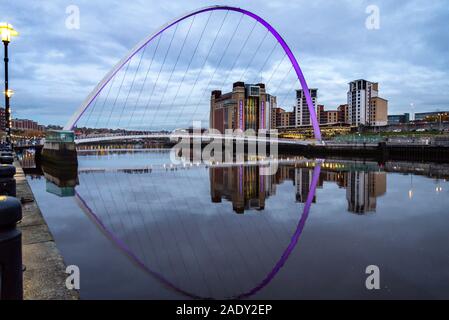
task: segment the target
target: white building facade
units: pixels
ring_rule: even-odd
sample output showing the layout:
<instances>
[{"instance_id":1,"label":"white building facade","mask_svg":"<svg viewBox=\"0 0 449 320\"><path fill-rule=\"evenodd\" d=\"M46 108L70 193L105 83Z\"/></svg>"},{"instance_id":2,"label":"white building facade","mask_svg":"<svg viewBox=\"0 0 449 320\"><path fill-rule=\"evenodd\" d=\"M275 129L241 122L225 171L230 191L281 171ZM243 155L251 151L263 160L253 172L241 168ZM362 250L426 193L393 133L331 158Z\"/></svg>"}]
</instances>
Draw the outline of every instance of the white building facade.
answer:
<instances>
[{"instance_id":1,"label":"white building facade","mask_svg":"<svg viewBox=\"0 0 449 320\"><path fill-rule=\"evenodd\" d=\"M310 113L304 92L302 89L296 90L297 96L297 101L295 111L295 115L296 127L309 126L313 123L311 123ZM309 91L311 96L315 111L317 107L318 101L318 89L312 87Z\"/></svg>"}]
</instances>

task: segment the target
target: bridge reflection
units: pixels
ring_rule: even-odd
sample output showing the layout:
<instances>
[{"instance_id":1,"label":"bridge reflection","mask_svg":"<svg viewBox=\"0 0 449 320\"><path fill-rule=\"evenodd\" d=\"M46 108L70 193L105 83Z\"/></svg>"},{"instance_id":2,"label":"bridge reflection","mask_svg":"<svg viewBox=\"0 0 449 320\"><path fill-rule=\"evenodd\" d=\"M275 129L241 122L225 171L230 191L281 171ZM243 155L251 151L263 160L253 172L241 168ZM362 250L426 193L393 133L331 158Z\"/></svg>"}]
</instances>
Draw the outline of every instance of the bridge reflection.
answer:
<instances>
[{"instance_id":1,"label":"bridge reflection","mask_svg":"<svg viewBox=\"0 0 449 320\"><path fill-rule=\"evenodd\" d=\"M77 189L76 196L82 209L89 215L106 235L141 268L171 288L189 297L196 298L243 298L254 294L268 284L291 254L303 228L313 199L321 167L317 165L313 170L313 177L310 187L310 196L303 207L287 214L278 212L276 216L267 216L249 215L244 219L230 214L226 207L206 205L208 190L194 180L204 172L202 167L189 171L155 171L151 172L133 171L80 173L80 185ZM278 219L288 219L283 223L279 223Z\"/></svg>"}]
</instances>

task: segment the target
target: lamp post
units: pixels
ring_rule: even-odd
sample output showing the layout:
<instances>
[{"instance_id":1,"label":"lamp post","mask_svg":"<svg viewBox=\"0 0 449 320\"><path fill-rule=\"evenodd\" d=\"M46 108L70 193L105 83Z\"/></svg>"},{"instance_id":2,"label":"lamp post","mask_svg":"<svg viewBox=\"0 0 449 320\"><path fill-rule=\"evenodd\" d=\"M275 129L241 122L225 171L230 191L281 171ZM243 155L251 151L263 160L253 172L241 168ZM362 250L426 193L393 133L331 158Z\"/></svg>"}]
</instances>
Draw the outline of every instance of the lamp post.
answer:
<instances>
[{"instance_id":1,"label":"lamp post","mask_svg":"<svg viewBox=\"0 0 449 320\"><path fill-rule=\"evenodd\" d=\"M10 120L11 116L10 107L9 101L13 93L13 91L9 89L8 84L8 64L9 60L8 55L8 45L11 40L12 36L18 36L18 32L14 29L12 25L7 23L0 23L0 33L2 41L4 45L4 59L5 69L4 73L5 77L5 87L4 91L5 99L5 122L6 140L7 144L11 142L11 133Z\"/></svg>"}]
</instances>

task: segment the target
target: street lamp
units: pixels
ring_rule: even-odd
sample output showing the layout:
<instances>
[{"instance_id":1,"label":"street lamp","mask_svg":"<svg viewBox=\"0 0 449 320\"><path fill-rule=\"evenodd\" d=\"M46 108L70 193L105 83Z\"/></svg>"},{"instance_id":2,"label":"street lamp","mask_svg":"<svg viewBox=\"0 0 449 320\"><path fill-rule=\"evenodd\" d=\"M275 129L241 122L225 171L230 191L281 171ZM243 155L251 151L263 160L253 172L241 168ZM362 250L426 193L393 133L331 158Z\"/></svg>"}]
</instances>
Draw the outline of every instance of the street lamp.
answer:
<instances>
[{"instance_id":1,"label":"street lamp","mask_svg":"<svg viewBox=\"0 0 449 320\"><path fill-rule=\"evenodd\" d=\"M12 25L7 23L0 23L0 34L4 47L5 78L5 87L4 91L5 99L5 122L6 140L7 144L11 142L10 114L10 109L9 100L14 92L8 88L8 45L11 40L12 36L18 36L18 32L14 29Z\"/></svg>"}]
</instances>

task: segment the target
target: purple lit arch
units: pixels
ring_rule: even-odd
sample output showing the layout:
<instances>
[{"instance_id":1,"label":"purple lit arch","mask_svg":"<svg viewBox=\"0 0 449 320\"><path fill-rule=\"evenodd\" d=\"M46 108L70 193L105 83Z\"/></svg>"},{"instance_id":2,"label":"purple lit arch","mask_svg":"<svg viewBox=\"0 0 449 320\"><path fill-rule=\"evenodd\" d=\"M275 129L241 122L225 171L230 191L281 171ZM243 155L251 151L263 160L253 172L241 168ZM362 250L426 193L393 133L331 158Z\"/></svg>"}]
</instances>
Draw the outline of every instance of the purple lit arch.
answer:
<instances>
[{"instance_id":1,"label":"purple lit arch","mask_svg":"<svg viewBox=\"0 0 449 320\"><path fill-rule=\"evenodd\" d=\"M139 43L121 60L113 68L98 84L85 100L79 108L70 119L64 128L66 130L72 130L80 118L99 94L102 90L117 73L135 54L159 35L174 25L190 17L206 12L220 10L225 10L238 12L254 19L268 30L275 38L284 50L290 61L296 73L298 79L304 92L309 110L315 137L316 140L321 141L321 134L314 107L309 91L309 89L300 67L294 55L289 47L278 32L266 21L259 16L247 10L235 7L218 5L207 7L190 12L164 25L157 31Z\"/></svg>"}]
</instances>

